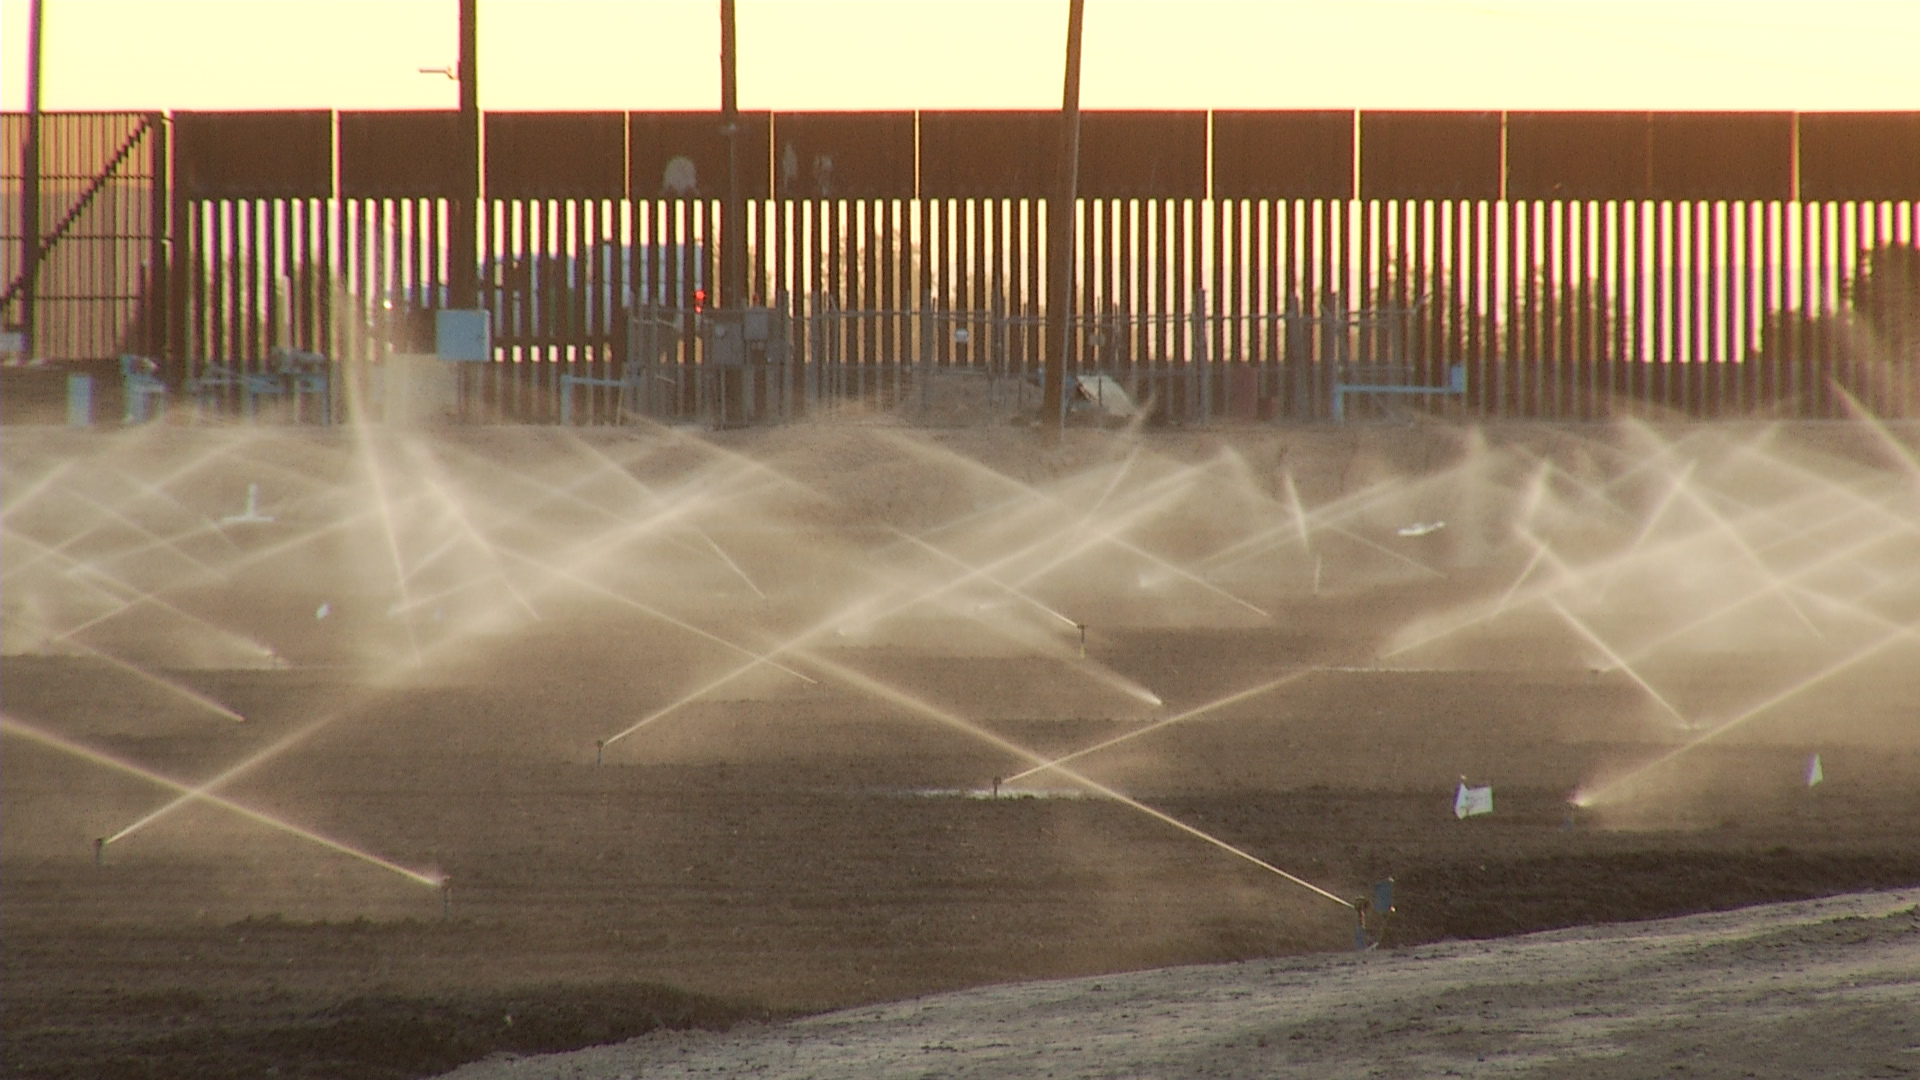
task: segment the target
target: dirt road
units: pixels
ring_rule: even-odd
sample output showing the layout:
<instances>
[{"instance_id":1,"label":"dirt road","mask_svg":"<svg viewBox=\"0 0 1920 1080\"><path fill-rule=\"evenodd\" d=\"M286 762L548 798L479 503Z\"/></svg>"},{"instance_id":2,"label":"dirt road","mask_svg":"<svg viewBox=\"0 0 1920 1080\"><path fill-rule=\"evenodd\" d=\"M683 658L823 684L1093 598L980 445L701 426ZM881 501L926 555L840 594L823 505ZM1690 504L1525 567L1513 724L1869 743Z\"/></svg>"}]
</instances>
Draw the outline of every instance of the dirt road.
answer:
<instances>
[{"instance_id":1,"label":"dirt road","mask_svg":"<svg viewBox=\"0 0 1920 1080\"><path fill-rule=\"evenodd\" d=\"M1519 1076L1549 1078L1904 1076L1920 1070L1920 891L1908 890L1767 906L1722 914L1368 953L1171 969L966 991L718 1034L659 1034L616 1046L517 1060L498 1058L451 1072L447 1080L602 1080L747 1074L759 1077L1155 1077L1164 1080L1225 1080L1237 1077Z\"/></svg>"}]
</instances>

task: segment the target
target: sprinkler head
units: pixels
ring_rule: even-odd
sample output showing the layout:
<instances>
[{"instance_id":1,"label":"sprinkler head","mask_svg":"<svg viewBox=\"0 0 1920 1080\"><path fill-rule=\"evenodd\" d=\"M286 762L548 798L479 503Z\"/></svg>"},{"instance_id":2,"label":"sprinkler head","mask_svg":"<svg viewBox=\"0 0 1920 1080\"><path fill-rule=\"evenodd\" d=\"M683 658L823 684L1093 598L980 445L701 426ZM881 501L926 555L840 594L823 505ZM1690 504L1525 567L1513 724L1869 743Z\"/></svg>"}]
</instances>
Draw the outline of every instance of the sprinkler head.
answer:
<instances>
[{"instance_id":1,"label":"sprinkler head","mask_svg":"<svg viewBox=\"0 0 1920 1080\"><path fill-rule=\"evenodd\" d=\"M450 878L442 880L441 887L442 909L443 919L450 919L451 909L451 898L452 890Z\"/></svg>"},{"instance_id":2,"label":"sprinkler head","mask_svg":"<svg viewBox=\"0 0 1920 1080\"><path fill-rule=\"evenodd\" d=\"M596 766L603 764L604 751L606 743L604 739L598 739L595 741L596 749Z\"/></svg>"},{"instance_id":3,"label":"sprinkler head","mask_svg":"<svg viewBox=\"0 0 1920 1080\"><path fill-rule=\"evenodd\" d=\"M103 837L98 837L93 840L94 860L97 866L104 865L104 850L107 840Z\"/></svg>"},{"instance_id":4,"label":"sprinkler head","mask_svg":"<svg viewBox=\"0 0 1920 1080\"><path fill-rule=\"evenodd\" d=\"M1003 782L1003 778L997 776L992 779L992 791L995 798L999 797L1001 786Z\"/></svg>"}]
</instances>

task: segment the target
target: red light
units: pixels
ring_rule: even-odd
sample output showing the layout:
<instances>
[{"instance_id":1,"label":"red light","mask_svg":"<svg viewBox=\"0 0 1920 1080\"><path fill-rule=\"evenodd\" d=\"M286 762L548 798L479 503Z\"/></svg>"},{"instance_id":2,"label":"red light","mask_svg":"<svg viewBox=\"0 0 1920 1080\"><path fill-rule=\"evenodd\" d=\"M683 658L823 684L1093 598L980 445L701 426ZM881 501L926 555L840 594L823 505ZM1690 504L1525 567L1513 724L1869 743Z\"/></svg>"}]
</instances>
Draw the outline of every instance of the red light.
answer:
<instances>
[{"instance_id":1,"label":"red light","mask_svg":"<svg viewBox=\"0 0 1920 1080\"><path fill-rule=\"evenodd\" d=\"M698 314L703 312L706 305L707 297L707 291L703 288L699 288L694 291L693 296L694 312Z\"/></svg>"}]
</instances>

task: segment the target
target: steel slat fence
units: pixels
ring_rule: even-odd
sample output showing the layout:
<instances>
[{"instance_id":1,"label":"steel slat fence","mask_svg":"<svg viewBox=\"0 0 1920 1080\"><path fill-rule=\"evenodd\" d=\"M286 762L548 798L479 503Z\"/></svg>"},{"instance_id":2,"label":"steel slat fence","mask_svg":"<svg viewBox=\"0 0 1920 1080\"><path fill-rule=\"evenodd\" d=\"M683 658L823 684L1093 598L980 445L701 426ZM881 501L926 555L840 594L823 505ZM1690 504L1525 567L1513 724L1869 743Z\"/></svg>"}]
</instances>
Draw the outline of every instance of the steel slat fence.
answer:
<instances>
[{"instance_id":1,"label":"steel slat fence","mask_svg":"<svg viewBox=\"0 0 1920 1080\"><path fill-rule=\"evenodd\" d=\"M1392 412L1441 411L1472 418L1594 419L1619 414L1846 416L1856 409L1896 417L1916 414L1914 301L1920 215L1913 200L1090 197L1079 200L1071 362L1080 370L1113 374L1173 421L1326 418L1342 365L1394 366L1413 385L1440 387L1455 364L1466 370L1465 395L1397 401ZM447 300L449 200L443 197L206 196L167 188L167 120L157 114L49 114L43 121L46 258L37 310L43 356L86 360L135 350L162 358L177 384L218 371L259 371L277 346L316 350L334 359L342 385L369 386L390 354L432 351L431 314ZM1035 378L1043 355L1047 200L1029 197L830 198L806 192L750 202L747 301L782 311L783 359L723 378L753 407L733 420L779 419L849 403L913 405L920 381L949 374L984 374L1012 385ZM496 361L467 370L463 407L469 420L555 423L567 379L599 380L582 390L573 423L708 416L716 400L695 295L717 283L721 210L714 198L491 198L480 212L482 302L493 314ZM18 152L24 118L6 116L6 280L20 271ZM665 308L677 313L671 336L648 330L645 392L617 385L633 362L635 313ZM239 403L216 382L202 403L231 412Z\"/></svg>"}]
</instances>

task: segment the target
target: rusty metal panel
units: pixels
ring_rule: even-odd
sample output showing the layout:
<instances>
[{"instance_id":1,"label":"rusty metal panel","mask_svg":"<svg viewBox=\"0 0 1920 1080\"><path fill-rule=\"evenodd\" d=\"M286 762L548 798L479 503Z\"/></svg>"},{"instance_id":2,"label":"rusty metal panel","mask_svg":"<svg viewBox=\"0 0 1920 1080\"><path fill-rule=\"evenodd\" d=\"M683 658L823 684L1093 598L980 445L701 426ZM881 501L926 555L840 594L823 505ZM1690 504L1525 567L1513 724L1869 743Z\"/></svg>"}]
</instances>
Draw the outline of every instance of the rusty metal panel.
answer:
<instances>
[{"instance_id":1,"label":"rusty metal panel","mask_svg":"<svg viewBox=\"0 0 1920 1080\"><path fill-rule=\"evenodd\" d=\"M781 113L774 118L774 171L777 193L784 198L912 198L915 194L915 154L914 115L910 112L866 112L858 113Z\"/></svg>"},{"instance_id":2,"label":"rusty metal panel","mask_svg":"<svg viewBox=\"0 0 1920 1080\"><path fill-rule=\"evenodd\" d=\"M1650 114L1643 112L1513 112L1507 118L1507 196L1516 199L1574 199L1619 200L1648 198L1650 190Z\"/></svg>"},{"instance_id":3,"label":"rusty metal panel","mask_svg":"<svg viewBox=\"0 0 1920 1080\"><path fill-rule=\"evenodd\" d=\"M1360 188L1363 199L1415 198L1498 199L1501 193L1501 115L1497 112L1454 112L1438 111L1364 112L1360 116Z\"/></svg>"},{"instance_id":4,"label":"rusty metal panel","mask_svg":"<svg viewBox=\"0 0 1920 1080\"><path fill-rule=\"evenodd\" d=\"M1045 198L1056 194L1060 153L1060 112L1050 110L922 112L920 119L920 194L935 198Z\"/></svg>"},{"instance_id":5,"label":"rusty metal panel","mask_svg":"<svg viewBox=\"0 0 1920 1080\"><path fill-rule=\"evenodd\" d=\"M333 125L330 110L274 112L179 112L173 117L176 181L187 199L327 197L333 193Z\"/></svg>"},{"instance_id":6,"label":"rusty metal panel","mask_svg":"<svg viewBox=\"0 0 1920 1080\"><path fill-rule=\"evenodd\" d=\"M1087 198L1206 198L1206 158L1207 115L1200 111L1083 111L1077 191Z\"/></svg>"},{"instance_id":7,"label":"rusty metal panel","mask_svg":"<svg viewBox=\"0 0 1920 1080\"><path fill-rule=\"evenodd\" d=\"M444 111L342 111L338 119L340 196L347 197L456 197L470 188L462 183L460 113Z\"/></svg>"},{"instance_id":8,"label":"rusty metal panel","mask_svg":"<svg viewBox=\"0 0 1920 1080\"><path fill-rule=\"evenodd\" d=\"M728 192L728 146L719 111L712 112L634 113L629 116L630 197L637 199L682 197L723 198ZM740 130L738 134L743 197L763 200L771 195L769 151L770 114L762 111L737 113Z\"/></svg>"},{"instance_id":9,"label":"rusty metal panel","mask_svg":"<svg viewBox=\"0 0 1920 1080\"><path fill-rule=\"evenodd\" d=\"M1783 200L1792 197L1792 116L1788 113L1702 113L1653 113L1650 119L1651 163L1651 197L1663 200Z\"/></svg>"},{"instance_id":10,"label":"rusty metal panel","mask_svg":"<svg viewBox=\"0 0 1920 1080\"><path fill-rule=\"evenodd\" d=\"M1804 113L1799 116L1799 151L1800 193L1803 200L1855 199L1900 200L1920 198L1920 112L1882 113Z\"/></svg>"},{"instance_id":11,"label":"rusty metal panel","mask_svg":"<svg viewBox=\"0 0 1920 1080\"><path fill-rule=\"evenodd\" d=\"M486 194L490 198L623 198L627 192L625 114L618 112L490 112L485 115Z\"/></svg>"},{"instance_id":12,"label":"rusty metal panel","mask_svg":"<svg viewBox=\"0 0 1920 1080\"><path fill-rule=\"evenodd\" d=\"M1350 110L1294 111L1220 111L1213 113L1213 195L1225 198L1349 198L1353 190L1353 164L1354 113Z\"/></svg>"}]
</instances>

